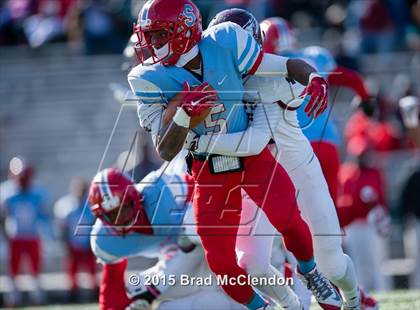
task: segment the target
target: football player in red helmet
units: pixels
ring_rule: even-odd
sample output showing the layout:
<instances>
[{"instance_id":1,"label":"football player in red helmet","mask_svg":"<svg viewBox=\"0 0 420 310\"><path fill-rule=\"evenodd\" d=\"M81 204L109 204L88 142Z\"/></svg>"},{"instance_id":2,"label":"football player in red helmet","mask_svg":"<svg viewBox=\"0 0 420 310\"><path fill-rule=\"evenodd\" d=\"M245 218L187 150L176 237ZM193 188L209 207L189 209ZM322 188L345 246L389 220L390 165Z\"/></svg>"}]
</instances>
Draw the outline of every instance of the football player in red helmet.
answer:
<instances>
[{"instance_id":1,"label":"football player in red helmet","mask_svg":"<svg viewBox=\"0 0 420 310\"><path fill-rule=\"evenodd\" d=\"M294 29L285 19L277 17L272 17L263 21L260 25L263 35L263 48L265 52L269 53L278 54L286 52L290 52L295 51L297 47L296 34Z\"/></svg>"},{"instance_id":2,"label":"football player in red helmet","mask_svg":"<svg viewBox=\"0 0 420 310\"><path fill-rule=\"evenodd\" d=\"M146 61L147 56L144 51L146 48L152 54L151 59L149 63L156 63L160 62L165 65L175 65L183 55L190 53L192 49L196 48L197 43L201 40L202 31L201 16L199 11L195 4L189 0L175 1L148 1L143 7L138 17L138 23L134 25L134 32L138 37L138 42L135 47L142 64Z\"/></svg>"},{"instance_id":3,"label":"football player in red helmet","mask_svg":"<svg viewBox=\"0 0 420 310\"><path fill-rule=\"evenodd\" d=\"M262 53L260 46L250 34L234 23L223 23L204 32L199 40L196 36L201 24L199 12L190 0L149 0L139 14L139 21L136 30L139 34L140 47L149 47L154 54L147 61L142 56L142 64L132 69L128 77L131 88L141 102L138 111L141 124L151 131L157 149L162 159L171 160L182 148L189 130L191 118L201 113L203 104L213 103L213 107L210 114L192 130L197 134L203 135L221 132L233 132L245 129L248 124L246 112L242 105L243 91L242 76L256 74L269 74L286 75L308 86L306 93L311 95L309 103L316 108L314 113L320 112L326 100L327 85L311 66L302 61L289 59L274 55ZM300 271L311 277L311 287L315 290L327 290L329 294L336 295L336 291L317 270L313 257L311 237L307 226L297 210L293 185L282 167L277 164L267 148L258 155L241 158L234 156L218 156L209 152L198 154L192 150L191 171L196 183L194 199L194 207L197 223L197 230L206 251L207 262L215 274L233 279L247 275L246 271L238 265L235 252L236 234L240 219L241 203L241 188L247 191L267 215L272 223L284 236L287 246L297 257ZM250 309L264 309L268 304L252 286L246 283L242 285L234 281L221 285L227 294ZM172 105L178 107L171 116L166 113ZM200 85L196 88L182 88L185 84ZM256 187L245 186L248 184L260 184ZM335 303L340 306L342 301L338 298ZM174 96L183 93L180 100ZM206 186L206 184L217 184L217 186ZM231 212L224 212L227 207Z\"/></svg>"},{"instance_id":4,"label":"football player in red helmet","mask_svg":"<svg viewBox=\"0 0 420 310\"><path fill-rule=\"evenodd\" d=\"M142 194L136 190L134 182L129 177L115 169L110 168L98 173L93 180L90 188L89 197L89 201L93 214L105 224L111 227L119 234L123 235L133 231L149 234L153 232L149 220L142 205Z\"/></svg>"},{"instance_id":5,"label":"football player in red helmet","mask_svg":"<svg viewBox=\"0 0 420 310\"><path fill-rule=\"evenodd\" d=\"M202 249L194 238L186 237L194 232L188 232L189 227L182 226L185 214L188 224L194 228L189 206L193 187L192 178L175 167L185 167L184 162L174 161L172 168L153 171L137 184L127 175L115 169L106 169L99 172L94 178L90 186L89 201L93 212L98 218L93 227L91 234L91 247L98 261L104 264L99 297L100 309L148 309L154 300L158 298L167 299L170 289L174 289L181 274L193 277L198 273L204 277L209 276L210 272L206 267L200 268L204 254ZM186 296L178 292L177 299L167 305L170 310L172 305L177 305L177 308L188 309L195 307L204 308L210 295L217 308L238 309L242 307L229 298L217 288L203 293L196 285ZM129 256L142 256L161 259L160 263L144 273L161 279L166 274L165 280L148 281L153 284L129 282L130 289L125 290L124 274ZM198 295L203 299L197 302Z\"/></svg>"}]
</instances>

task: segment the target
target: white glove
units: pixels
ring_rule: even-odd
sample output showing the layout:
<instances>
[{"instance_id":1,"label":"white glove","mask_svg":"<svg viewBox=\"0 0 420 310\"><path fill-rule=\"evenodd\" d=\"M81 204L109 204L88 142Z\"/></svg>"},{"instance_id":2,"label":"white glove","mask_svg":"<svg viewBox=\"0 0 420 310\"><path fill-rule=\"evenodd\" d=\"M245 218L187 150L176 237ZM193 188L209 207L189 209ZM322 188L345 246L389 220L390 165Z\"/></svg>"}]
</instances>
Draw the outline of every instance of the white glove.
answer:
<instances>
[{"instance_id":1,"label":"white glove","mask_svg":"<svg viewBox=\"0 0 420 310\"><path fill-rule=\"evenodd\" d=\"M420 125L419 124L419 108L420 106L418 98L414 96L408 96L401 98L399 101L399 105L402 116L404 123L407 128L415 128Z\"/></svg>"}]
</instances>

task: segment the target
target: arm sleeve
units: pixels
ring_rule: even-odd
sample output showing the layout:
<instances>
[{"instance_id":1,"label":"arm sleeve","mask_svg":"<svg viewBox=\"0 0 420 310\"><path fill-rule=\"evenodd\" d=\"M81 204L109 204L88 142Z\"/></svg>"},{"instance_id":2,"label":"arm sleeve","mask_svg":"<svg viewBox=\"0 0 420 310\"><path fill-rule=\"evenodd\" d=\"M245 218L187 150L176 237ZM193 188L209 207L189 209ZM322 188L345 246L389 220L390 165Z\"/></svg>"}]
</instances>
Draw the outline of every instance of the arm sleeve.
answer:
<instances>
[{"instance_id":1,"label":"arm sleeve","mask_svg":"<svg viewBox=\"0 0 420 310\"><path fill-rule=\"evenodd\" d=\"M162 90L155 84L143 78L136 76L128 75L128 82L133 93L137 99L144 103L149 104L161 104L166 103L166 99Z\"/></svg>"},{"instance_id":2,"label":"arm sleeve","mask_svg":"<svg viewBox=\"0 0 420 310\"><path fill-rule=\"evenodd\" d=\"M160 104L153 104L139 103L137 110L140 126L151 133L152 139L155 146L156 146L158 132L162 124L164 109L165 111L165 106Z\"/></svg>"},{"instance_id":3,"label":"arm sleeve","mask_svg":"<svg viewBox=\"0 0 420 310\"><path fill-rule=\"evenodd\" d=\"M210 135L204 135L200 137L199 144L197 151L200 152L207 152L230 156L236 156L245 157L259 154L268 143L272 136L272 132L268 116L271 111L268 111L267 107L275 105L273 104L268 105L262 104L258 104L254 112L254 120L250 127L247 130L228 134ZM280 108L274 107L278 110Z\"/></svg>"},{"instance_id":4,"label":"arm sleeve","mask_svg":"<svg viewBox=\"0 0 420 310\"><path fill-rule=\"evenodd\" d=\"M329 74L328 79L329 84L333 86L337 86L350 88L359 95L362 100L366 100L370 98L369 97L368 91L362 77L355 71L346 68L341 66L337 66L335 70Z\"/></svg>"},{"instance_id":5,"label":"arm sleeve","mask_svg":"<svg viewBox=\"0 0 420 310\"><path fill-rule=\"evenodd\" d=\"M261 62L257 68L255 68L254 74L258 76L280 76L287 77L287 64L288 58L277 55L266 53L264 53ZM252 74L252 72L249 73Z\"/></svg>"}]
</instances>

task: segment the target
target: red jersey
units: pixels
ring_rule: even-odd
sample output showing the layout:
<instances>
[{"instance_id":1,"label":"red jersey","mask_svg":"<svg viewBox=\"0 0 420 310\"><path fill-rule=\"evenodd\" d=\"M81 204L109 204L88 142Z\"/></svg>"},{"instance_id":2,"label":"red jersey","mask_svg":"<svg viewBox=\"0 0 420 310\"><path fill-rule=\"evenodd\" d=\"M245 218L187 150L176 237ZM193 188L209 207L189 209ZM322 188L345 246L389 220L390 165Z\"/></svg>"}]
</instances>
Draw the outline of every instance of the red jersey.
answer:
<instances>
[{"instance_id":1,"label":"red jersey","mask_svg":"<svg viewBox=\"0 0 420 310\"><path fill-rule=\"evenodd\" d=\"M384 183L382 175L379 169L373 168L361 168L354 164L347 163L341 166L339 174L339 179L342 186L338 201L337 208L340 224L343 227L358 219L362 219L366 220L368 214L371 209L379 205L386 209L386 204L384 192Z\"/></svg>"}]
</instances>

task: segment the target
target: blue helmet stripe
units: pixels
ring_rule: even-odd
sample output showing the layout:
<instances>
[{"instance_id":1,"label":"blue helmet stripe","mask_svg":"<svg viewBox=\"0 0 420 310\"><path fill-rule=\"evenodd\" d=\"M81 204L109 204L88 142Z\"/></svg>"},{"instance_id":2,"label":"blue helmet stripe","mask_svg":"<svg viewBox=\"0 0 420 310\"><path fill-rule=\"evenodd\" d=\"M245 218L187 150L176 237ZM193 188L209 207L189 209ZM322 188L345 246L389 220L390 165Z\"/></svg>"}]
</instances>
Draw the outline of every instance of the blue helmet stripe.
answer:
<instances>
[{"instance_id":1,"label":"blue helmet stripe","mask_svg":"<svg viewBox=\"0 0 420 310\"><path fill-rule=\"evenodd\" d=\"M108 182L106 177L107 171L106 171L103 173L102 174L100 186L100 190L103 196L104 197L109 198L111 197L108 185Z\"/></svg>"},{"instance_id":2,"label":"blue helmet stripe","mask_svg":"<svg viewBox=\"0 0 420 310\"><path fill-rule=\"evenodd\" d=\"M149 1L144 4L143 9L142 18L141 16L142 21L146 21L148 17L148 15L149 9L153 1Z\"/></svg>"},{"instance_id":3,"label":"blue helmet stripe","mask_svg":"<svg viewBox=\"0 0 420 310\"><path fill-rule=\"evenodd\" d=\"M148 8L144 8L143 13L141 18L142 20L146 20L148 12Z\"/></svg>"}]
</instances>

